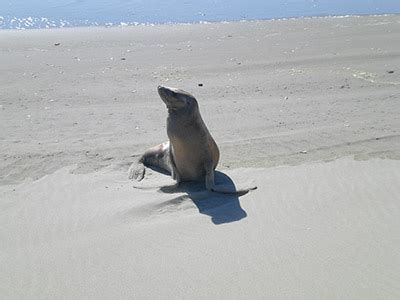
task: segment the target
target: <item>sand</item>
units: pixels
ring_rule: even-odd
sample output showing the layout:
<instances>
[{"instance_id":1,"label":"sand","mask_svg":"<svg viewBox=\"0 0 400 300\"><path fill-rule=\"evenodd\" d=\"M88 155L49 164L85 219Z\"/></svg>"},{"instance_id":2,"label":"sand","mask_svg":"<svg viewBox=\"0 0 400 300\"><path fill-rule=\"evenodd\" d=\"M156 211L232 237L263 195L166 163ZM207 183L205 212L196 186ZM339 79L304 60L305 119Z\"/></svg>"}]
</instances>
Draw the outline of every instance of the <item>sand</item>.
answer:
<instances>
[{"instance_id":1,"label":"sand","mask_svg":"<svg viewBox=\"0 0 400 300\"><path fill-rule=\"evenodd\" d=\"M395 299L400 297L400 64L400 16L389 15L339 18L322 18L185 25L167 25L112 28L83 28L0 32L0 297L6 299L102 298L259 299L271 298L304 299ZM159 188L172 183L170 177L151 171L140 185L127 180L127 167L148 147L166 140L165 120L167 111L155 91L158 84L183 88L196 96L204 119L221 150L219 170L239 187L255 184L258 189L240 197L206 193L201 185L188 184L173 194Z\"/></svg>"}]
</instances>

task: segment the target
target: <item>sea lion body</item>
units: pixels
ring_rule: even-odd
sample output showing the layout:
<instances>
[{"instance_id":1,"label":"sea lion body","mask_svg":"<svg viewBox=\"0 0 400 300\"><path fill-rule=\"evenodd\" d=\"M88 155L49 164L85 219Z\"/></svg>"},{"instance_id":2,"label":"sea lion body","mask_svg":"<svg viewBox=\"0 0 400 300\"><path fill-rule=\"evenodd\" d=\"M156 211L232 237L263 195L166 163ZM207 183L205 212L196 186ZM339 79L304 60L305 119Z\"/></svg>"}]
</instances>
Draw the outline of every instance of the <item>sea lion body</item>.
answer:
<instances>
[{"instance_id":1,"label":"sea lion body","mask_svg":"<svg viewBox=\"0 0 400 300\"><path fill-rule=\"evenodd\" d=\"M190 94L184 91L174 88L159 86L158 92L162 100L166 105L168 110L167 127L167 133L169 140L146 151L139 160L139 166L133 163L129 171L129 177L139 180L143 179L145 172L145 166L159 168L169 172L178 184L183 181L205 181L207 190L225 193L234 193L239 192L220 187L215 185L214 172L217 166L219 159L219 149L201 117L197 100Z\"/></svg>"},{"instance_id":2,"label":"sea lion body","mask_svg":"<svg viewBox=\"0 0 400 300\"><path fill-rule=\"evenodd\" d=\"M184 108L175 110L170 108L167 120L167 133L170 143L170 151L173 163L177 174L181 181L197 181L204 180L206 174L206 170L205 166L209 166L214 170L218 164L219 158L219 150L215 142L201 117L196 99L194 97L185 99L189 101ZM167 89L164 93L168 93ZM160 95L164 95L162 91Z\"/></svg>"}]
</instances>

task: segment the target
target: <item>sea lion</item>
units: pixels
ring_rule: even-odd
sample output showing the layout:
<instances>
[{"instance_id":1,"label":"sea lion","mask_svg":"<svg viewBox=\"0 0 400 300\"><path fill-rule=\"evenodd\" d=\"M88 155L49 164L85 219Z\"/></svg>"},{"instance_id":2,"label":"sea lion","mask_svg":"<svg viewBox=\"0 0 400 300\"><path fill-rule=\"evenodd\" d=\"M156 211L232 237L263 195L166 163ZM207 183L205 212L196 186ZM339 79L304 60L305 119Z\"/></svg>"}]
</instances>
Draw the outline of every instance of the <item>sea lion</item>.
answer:
<instances>
[{"instance_id":1,"label":"sea lion","mask_svg":"<svg viewBox=\"0 0 400 300\"><path fill-rule=\"evenodd\" d=\"M129 170L129 178L140 181L144 178L145 170L145 166L157 168L169 172L177 183L189 181L205 181L206 188L210 191L225 193L243 193L255 188L243 190L236 190L229 187L217 185L215 184L214 173L219 160L219 149L201 117L197 101L194 96L189 93L179 89L170 87L158 86L158 94L167 107L168 111L167 128L168 141L147 150L141 157L137 163L133 163Z\"/></svg>"}]
</instances>

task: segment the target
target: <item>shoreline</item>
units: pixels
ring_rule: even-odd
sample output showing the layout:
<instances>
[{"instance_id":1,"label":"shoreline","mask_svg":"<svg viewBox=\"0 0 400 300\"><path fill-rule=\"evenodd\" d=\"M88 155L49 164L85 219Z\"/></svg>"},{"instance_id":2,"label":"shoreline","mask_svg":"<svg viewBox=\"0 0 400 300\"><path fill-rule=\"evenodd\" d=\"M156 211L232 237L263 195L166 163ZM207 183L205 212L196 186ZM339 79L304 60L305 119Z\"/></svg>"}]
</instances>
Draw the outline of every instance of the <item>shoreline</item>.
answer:
<instances>
[{"instance_id":1,"label":"shoreline","mask_svg":"<svg viewBox=\"0 0 400 300\"><path fill-rule=\"evenodd\" d=\"M164 22L160 23L154 22L127 22L111 23L99 24L95 22L91 25L74 26L76 25L58 26L43 28L38 28L34 27L30 28L0 28L0 32L5 31L48 30L59 29L77 29L100 28L117 28L149 26L149 27L160 26L184 26L204 24L219 24L238 23L253 22L276 21L301 20L336 19L352 18L373 17L387 17L400 15L400 12L395 13L364 14L329 15L317 15L309 16L287 17L277 18L255 19L220 20L216 21L210 21L180 22ZM33 17L27 17L25 18L19 18L19 20L27 20ZM69 22L64 20L59 20L63 22ZM41 19L42 17L34 18L37 19ZM89 22L88 20L81 22Z\"/></svg>"}]
</instances>

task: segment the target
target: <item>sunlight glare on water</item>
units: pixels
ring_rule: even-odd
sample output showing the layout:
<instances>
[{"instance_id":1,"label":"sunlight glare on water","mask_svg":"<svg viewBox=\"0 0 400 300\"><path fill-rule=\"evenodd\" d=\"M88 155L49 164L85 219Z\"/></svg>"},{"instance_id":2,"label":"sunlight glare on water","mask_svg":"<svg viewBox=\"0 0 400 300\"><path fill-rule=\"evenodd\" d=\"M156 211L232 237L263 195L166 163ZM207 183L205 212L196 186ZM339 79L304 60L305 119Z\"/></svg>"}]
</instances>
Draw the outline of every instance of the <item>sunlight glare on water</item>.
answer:
<instances>
[{"instance_id":1,"label":"sunlight glare on water","mask_svg":"<svg viewBox=\"0 0 400 300\"><path fill-rule=\"evenodd\" d=\"M250 0L246 1L240 0L171 0L165 1L155 0L26 0L2 0L0 4L0 29L7 29L12 28L16 29L62 27L68 26L125 25L157 23L188 23L204 21L224 21L280 18L310 16L343 15L378 14L391 13L400 13L400 0L394 0L285 0Z\"/></svg>"}]
</instances>

